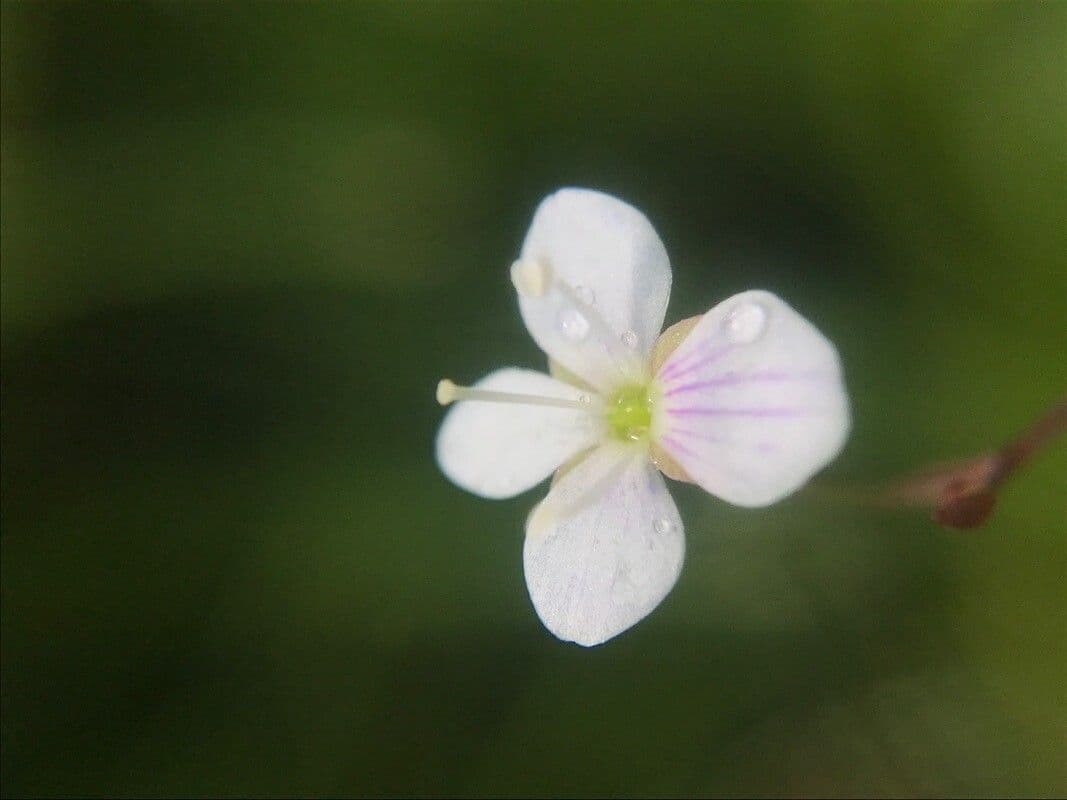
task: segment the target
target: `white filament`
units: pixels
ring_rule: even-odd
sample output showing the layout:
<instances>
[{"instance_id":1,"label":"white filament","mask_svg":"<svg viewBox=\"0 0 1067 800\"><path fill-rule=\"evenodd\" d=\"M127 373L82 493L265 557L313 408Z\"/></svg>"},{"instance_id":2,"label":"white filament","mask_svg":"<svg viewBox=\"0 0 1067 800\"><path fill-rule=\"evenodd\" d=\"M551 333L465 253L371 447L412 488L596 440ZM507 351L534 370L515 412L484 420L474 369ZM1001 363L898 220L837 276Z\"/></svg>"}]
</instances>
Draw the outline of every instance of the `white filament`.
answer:
<instances>
[{"instance_id":1,"label":"white filament","mask_svg":"<svg viewBox=\"0 0 1067 800\"><path fill-rule=\"evenodd\" d=\"M565 408L585 411L589 409L590 401L588 395L582 395L580 399L576 400L518 393L503 392L459 386L450 380L444 379L438 382L436 397L439 404L444 406L456 401L466 400L486 402L507 403Z\"/></svg>"}]
</instances>

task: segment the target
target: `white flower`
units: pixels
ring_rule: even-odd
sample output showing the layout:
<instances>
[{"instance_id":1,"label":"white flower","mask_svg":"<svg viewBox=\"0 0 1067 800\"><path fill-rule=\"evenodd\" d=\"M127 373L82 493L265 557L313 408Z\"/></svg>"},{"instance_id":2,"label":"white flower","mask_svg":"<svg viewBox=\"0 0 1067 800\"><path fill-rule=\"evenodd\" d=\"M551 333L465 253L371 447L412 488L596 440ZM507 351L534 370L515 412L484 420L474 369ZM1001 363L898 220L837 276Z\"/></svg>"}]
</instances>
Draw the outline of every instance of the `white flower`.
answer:
<instances>
[{"instance_id":1,"label":"white flower","mask_svg":"<svg viewBox=\"0 0 1067 800\"><path fill-rule=\"evenodd\" d=\"M677 580L684 557L684 529L661 474L695 483L728 502L749 507L771 504L797 489L840 452L849 428L848 403L835 347L814 327L771 292L749 291L733 296L699 317L681 322L659 336L669 297L671 270L664 246L644 214L614 197L590 190L562 189L541 202L511 273L524 323L549 360L550 374L515 368L498 369L469 388L441 380L436 396L442 405L458 401L445 418L436 441L437 463L454 483L484 498L506 498L529 489L556 472L549 494L528 516L524 549L525 578L532 602L542 622L556 637L588 646L603 643L640 621L661 602Z\"/></svg>"}]
</instances>

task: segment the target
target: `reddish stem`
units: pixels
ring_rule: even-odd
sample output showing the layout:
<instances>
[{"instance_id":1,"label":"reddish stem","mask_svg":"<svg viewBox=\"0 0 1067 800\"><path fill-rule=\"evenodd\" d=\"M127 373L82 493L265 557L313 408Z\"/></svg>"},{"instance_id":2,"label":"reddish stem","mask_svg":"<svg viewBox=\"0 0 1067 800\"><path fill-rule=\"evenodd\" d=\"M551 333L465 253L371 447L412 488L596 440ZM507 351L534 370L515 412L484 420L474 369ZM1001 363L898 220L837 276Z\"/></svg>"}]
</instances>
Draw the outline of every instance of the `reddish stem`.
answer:
<instances>
[{"instance_id":1,"label":"reddish stem","mask_svg":"<svg viewBox=\"0 0 1067 800\"><path fill-rule=\"evenodd\" d=\"M996 490L1028 463L1057 437L1067 431L1067 397L1066 395L1026 429L999 448L964 460L927 466L912 474L891 482L883 488L872 493L853 493L854 498L885 507L933 507L933 520L943 525L955 528L972 528L981 525L992 513L996 499Z\"/></svg>"}]
</instances>

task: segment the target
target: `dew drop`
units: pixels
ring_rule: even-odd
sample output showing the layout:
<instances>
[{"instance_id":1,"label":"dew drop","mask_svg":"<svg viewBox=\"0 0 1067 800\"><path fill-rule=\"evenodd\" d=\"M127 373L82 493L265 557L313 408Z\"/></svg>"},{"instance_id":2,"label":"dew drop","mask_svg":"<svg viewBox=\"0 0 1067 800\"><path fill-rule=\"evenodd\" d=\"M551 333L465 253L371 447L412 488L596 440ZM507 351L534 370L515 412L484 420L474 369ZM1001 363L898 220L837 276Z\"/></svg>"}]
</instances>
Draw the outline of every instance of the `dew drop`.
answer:
<instances>
[{"instance_id":1,"label":"dew drop","mask_svg":"<svg viewBox=\"0 0 1067 800\"><path fill-rule=\"evenodd\" d=\"M582 303L586 305L593 305L595 301L595 294L591 288L584 286L577 286L575 289L575 294Z\"/></svg>"},{"instance_id":2,"label":"dew drop","mask_svg":"<svg viewBox=\"0 0 1067 800\"><path fill-rule=\"evenodd\" d=\"M578 398L579 402L584 405L588 405L591 401L590 395L582 393Z\"/></svg>"},{"instance_id":3,"label":"dew drop","mask_svg":"<svg viewBox=\"0 0 1067 800\"><path fill-rule=\"evenodd\" d=\"M589 321L578 310L571 308L566 308L561 311L558 318L558 323L561 331L565 338L577 342L583 340L588 335L590 327Z\"/></svg>"},{"instance_id":4,"label":"dew drop","mask_svg":"<svg viewBox=\"0 0 1067 800\"><path fill-rule=\"evenodd\" d=\"M663 535L671 532L674 526L670 520L666 518L657 518L654 523L654 529L657 534Z\"/></svg>"},{"instance_id":5,"label":"dew drop","mask_svg":"<svg viewBox=\"0 0 1067 800\"><path fill-rule=\"evenodd\" d=\"M766 328L767 320L767 313L763 307L754 303L743 303L729 312L724 321L724 326L727 337L733 342L739 344L745 344L754 342L762 335Z\"/></svg>"},{"instance_id":6,"label":"dew drop","mask_svg":"<svg viewBox=\"0 0 1067 800\"><path fill-rule=\"evenodd\" d=\"M638 342L637 333L632 330L626 330L621 337L623 344L630 349L636 349Z\"/></svg>"}]
</instances>

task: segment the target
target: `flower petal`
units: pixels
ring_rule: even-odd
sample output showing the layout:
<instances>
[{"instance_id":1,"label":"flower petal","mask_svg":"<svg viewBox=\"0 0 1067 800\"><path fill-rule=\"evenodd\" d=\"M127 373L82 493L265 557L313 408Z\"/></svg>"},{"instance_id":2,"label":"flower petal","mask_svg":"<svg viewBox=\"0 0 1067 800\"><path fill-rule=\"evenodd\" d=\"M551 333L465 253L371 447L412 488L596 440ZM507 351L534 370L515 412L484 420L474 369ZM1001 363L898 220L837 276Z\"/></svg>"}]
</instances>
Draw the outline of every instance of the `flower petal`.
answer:
<instances>
[{"instance_id":1,"label":"flower petal","mask_svg":"<svg viewBox=\"0 0 1067 800\"><path fill-rule=\"evenodd\" d=\"M531 599L542 622L557 638L587 646L603 643L637 623L658 606L676 582L684 559L684 530L675 505L662 478L641 451L609 443L592 452L556 482L545 500L533 510L528 521L524 549L525 578Z\"/></svg>"},{"instance_id":2,"label":"flower petal","mask_svg":"<svg viewBox=\"0 0 1067 800\"><path fill-rule=\"evenodd\" d=\"M850 424L848 400L835 347L810 323L775 295L764 291L750 291L733 296L709 311L659 369L657 377L661 392L655 433L659 443L703 489L741 507L769 505L794 491L837 455L846 440Z\"/></svg>"},{"instance_id":3,"label":"flower petal","mask_svg":"<svg viewBox=\"0 0 1067 800\"><path fill-rule=\"evenodd\" d=\"M593 445L598 439L598 425L589 411L536 405L462 400L451 408L443 421L436 440L436 457L441 470L457 485L482 497L497 499L513 496L537 485L574 454ZM579 401L582 396L581 390L538 372L514 368L505 368L492 373L473 386L478 389L574 400Z\"/></svg>"},{"instance_id":4,"label":"flower petal","mask_svg":"<svg viewBox=\"0 0 1067 800\"><path fill-rule=\"evenodd\" d=\"M620 372L627 374L645 363L662 325L670 292L671 276L668 254L651 224L640 211L612 196L591 190L567 188L550 195L539 205L523 244L519 263L540 265L547 280L533 292L520 292L520 311L534 340L550 357L599 388L616 383Z\"/></svg>"}]
</instances>

